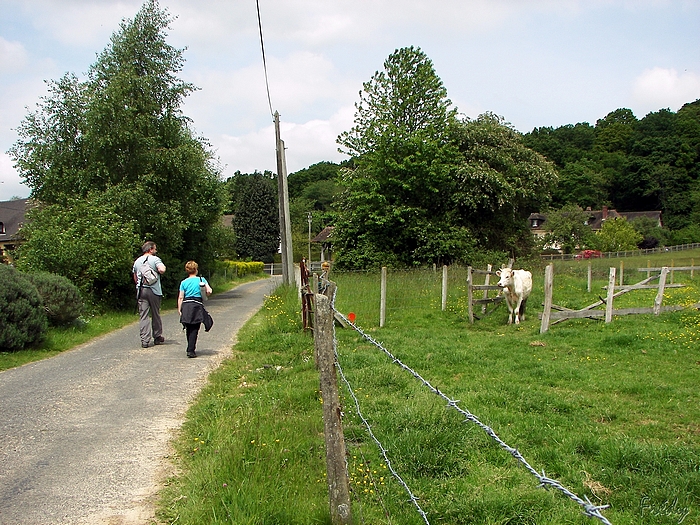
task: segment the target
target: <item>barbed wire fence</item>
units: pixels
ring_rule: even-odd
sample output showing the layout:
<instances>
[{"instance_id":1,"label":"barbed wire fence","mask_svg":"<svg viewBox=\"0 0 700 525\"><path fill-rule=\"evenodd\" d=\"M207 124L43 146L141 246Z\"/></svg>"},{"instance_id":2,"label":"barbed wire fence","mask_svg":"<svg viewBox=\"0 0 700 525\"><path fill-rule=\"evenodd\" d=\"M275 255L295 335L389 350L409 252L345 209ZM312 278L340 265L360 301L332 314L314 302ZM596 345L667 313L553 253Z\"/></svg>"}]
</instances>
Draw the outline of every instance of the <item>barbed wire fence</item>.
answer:
<instances>
[{"instance_id":1,"label":"barbed wire fence","mask_svg":"<svg viewBox=\"0 0 700 525\"><path fill-rule=\"evenodd\" d=\"M531 474L537 479L539 486L545 489L553 488L579 505L586 516L599 520L602 524L613 525L601 512L610 505L596 505L591 502L588 497L582 498L564 486L558 481L547 476L544 471L540 474L524 457L517 449L506 444L496 433L492 428L480 421L478 417L467 410L459 406L459 400L453 399L434 386L417 372L405 364L383 345L352 322L343 314L335 309L335 297L337 290L333 285L330 307L333 315L341 318L345 326L349 326L368 342L380 350L399 367L410 374L429 390L441 398L447 403L447 407L456 411L465 417L464 421L475 424L489 436L498 446L512 455ZM397 471L393 468L388 451L374 433L369 422L363 415L359 401L340 363L334 324L332 334L333 353L337 370L355 405L355 409L360 420L367 430L368 434L377 446L391 474L404 489L426 525L430 525L426 513L421 507L417 498ZM328 280L319 287L320 293L326 292Z\"/></svg>"}]
</instances>

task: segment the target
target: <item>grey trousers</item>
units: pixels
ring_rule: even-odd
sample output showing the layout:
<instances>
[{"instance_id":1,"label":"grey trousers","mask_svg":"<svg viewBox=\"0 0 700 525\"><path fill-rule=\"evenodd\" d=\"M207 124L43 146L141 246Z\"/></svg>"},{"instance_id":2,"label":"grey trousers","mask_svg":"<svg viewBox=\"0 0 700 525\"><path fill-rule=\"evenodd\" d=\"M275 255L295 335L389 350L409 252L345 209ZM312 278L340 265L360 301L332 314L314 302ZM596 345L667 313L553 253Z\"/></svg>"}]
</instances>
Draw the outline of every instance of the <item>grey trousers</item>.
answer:
<instances>
[{"instance_id":1,"label":"grey trousers","mask_svg":"<svg viewBox=\"0 0 700 525\"><path fill-rule=\"evenodd\" d=\"M139 323L141 343L147 345L162 335L162 322L160 314L160 309L162 297L153 293L152 288L143 287L138 302L138 309L140 318ZM151 318L149 320L149 312Z\"/></svg>"}]
</instances>

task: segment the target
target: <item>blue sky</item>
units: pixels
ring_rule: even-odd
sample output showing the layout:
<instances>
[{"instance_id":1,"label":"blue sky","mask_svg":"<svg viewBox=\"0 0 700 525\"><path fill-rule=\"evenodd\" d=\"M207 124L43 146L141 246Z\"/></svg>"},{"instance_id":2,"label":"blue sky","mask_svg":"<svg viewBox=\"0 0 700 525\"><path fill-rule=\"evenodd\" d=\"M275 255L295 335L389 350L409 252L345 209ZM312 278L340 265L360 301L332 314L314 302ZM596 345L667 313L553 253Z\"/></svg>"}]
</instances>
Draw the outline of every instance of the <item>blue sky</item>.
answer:
<instances>
[{"instance_id":1,"label":"blue sky","mask_svg":"<svg viewBox=\"0 0 700 525\"><path fill-rule=\"evenodd\" d=\"M524 134L535 127L594 122L617 108L630 108L639 118L665 107L676 111L685 103L700 99L700 0L260 0L273 109L280 112L289 173L323 160L342 161L334 138L351 127L359 90L396 48L414 45L429 55L455 106L469 118L487 111L499 114ZM255 0L159 0L175 17L167 41L179 48L187 47L182 78L201 88L186 100L183 112L193 119L195 131L209 140L221 161L225 178L237 171L275 170L274 132L264 84ZM136 0L0 0L0 200L29 195L6 152L17 139L15 128L46 92L45 80L59 79L67 71L83 76L124 18L132 18L142 4Z\"/></svg>"}]
</instances>

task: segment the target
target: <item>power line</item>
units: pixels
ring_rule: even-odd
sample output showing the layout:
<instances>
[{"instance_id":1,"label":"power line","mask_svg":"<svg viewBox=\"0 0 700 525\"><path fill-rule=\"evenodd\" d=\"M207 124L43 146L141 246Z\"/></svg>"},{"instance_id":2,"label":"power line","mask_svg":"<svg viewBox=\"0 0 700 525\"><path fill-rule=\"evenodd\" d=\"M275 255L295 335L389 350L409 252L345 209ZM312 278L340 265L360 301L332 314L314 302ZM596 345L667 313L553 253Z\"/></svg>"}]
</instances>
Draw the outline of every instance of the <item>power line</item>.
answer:
<instances>
[{"instance_id":1,"label":"power line","mask_svg":"<svg viewBox=\"0 0 700 525\"><path fill-rule=\"evenodd\" d=\"M260 12L259 4L259 0L256 0L257 13L258 19L260 39L264 72L266 85L268 102L271 115L274 117L274 112L272 107L270 93L268 77L266 62L264 44L262 26Z\"/></svg>"}]
</instances>

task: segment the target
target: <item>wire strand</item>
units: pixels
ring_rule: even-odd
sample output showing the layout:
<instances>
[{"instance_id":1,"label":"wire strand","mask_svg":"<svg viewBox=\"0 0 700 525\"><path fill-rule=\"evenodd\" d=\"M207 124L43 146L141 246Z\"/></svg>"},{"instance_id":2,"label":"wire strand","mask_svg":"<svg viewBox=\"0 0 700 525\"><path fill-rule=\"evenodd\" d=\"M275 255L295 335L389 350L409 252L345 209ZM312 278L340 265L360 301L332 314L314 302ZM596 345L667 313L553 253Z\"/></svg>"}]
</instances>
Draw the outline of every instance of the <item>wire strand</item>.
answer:
<instances>
[{"instance_id":1,"label":"wire strand","mask_svg":"<svg viewBox=\"0 0 700 525\"><path fill-rule=\"evenodd\" d=\"M263 65L267 95L270 112L274 119L274 113L272 105L271 100L266 61L264 43L262 27L261 17L260 13L259 0L256 0L256 4L258 20L260 39L261 48Z\"/></svg>"}]
</instances>

